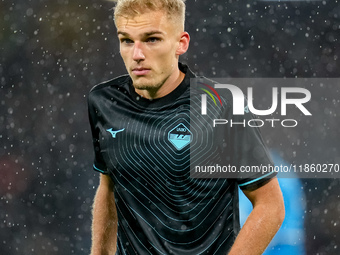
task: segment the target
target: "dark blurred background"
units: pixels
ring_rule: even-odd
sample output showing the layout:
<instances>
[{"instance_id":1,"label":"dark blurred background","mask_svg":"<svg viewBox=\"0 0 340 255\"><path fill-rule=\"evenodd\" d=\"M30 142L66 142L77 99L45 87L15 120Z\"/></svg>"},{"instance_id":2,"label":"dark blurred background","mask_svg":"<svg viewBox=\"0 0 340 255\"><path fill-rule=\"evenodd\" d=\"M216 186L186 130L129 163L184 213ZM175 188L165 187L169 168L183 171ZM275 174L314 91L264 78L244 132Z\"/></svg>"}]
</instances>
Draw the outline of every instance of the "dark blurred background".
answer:
<instances>
[{"instance_id":1,"label":"dark blurred background","mask_svg":"<svg viewBox=\"0 0 340 255\"><path fill-rule=\"evenodd\" d=\"M91 242L91 207L99 176L91 170L93 156L90 129L88 124L86 99L89 91L94 85L124 73L125 69L119 53L112 13L113 3L108 1L80 0L0 0L0 254L89 254ZM340 78L340 6L337 0L311 1L262 1L248 0L230 1L187 0L187 30L191 36L191 45L188 53L182 57L182 61L188 64L195 73L209 77L299 77ZM323 91L313 118L323 120L317 125L302 125L292 130L272 129L270 134L264 134L269 147L280 151L280 155L288 162L301 163L315 162L330 163L339 163L339 115L333 110L339 107L339 86L335 86ZM340 187L338 179L303 179L301 188L306 197L306 209L304 213L305 246L307 254L340 254Z\"/></svg>"}]
</instances>

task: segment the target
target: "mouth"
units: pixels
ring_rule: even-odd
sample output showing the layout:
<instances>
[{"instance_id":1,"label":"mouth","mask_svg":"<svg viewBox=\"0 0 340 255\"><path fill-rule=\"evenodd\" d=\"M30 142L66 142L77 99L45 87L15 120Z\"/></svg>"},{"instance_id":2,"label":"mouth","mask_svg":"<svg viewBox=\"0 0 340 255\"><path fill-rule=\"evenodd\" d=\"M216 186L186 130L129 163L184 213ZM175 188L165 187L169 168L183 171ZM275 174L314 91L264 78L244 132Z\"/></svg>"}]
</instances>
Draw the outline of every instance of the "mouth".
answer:
<instances>
[{"instance_id":1,"label":"mouth","mask_svg":"<svg viewBox=\"0 0 340 255\"><path fill-rule=\"evenodd\" d=\"M137 76L142 76L148 74L150 71L150 69L141 67L136 68L132 69L132 73Z\"/></svg>"}]
</instances>

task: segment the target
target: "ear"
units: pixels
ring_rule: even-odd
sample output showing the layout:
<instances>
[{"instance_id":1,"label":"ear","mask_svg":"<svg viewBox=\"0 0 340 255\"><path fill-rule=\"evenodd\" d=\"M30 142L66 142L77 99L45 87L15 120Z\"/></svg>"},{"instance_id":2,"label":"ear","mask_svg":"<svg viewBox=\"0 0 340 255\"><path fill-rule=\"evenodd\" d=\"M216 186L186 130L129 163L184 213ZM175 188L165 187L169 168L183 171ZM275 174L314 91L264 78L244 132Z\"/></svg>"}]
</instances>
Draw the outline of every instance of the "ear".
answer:
<instances>
[{"instance_id":1,"label":"ear","mask_svg":"<svg viewBox=\"0 0 340 255\"><path fill-rule=\"evenodd\" d=\"M190 37L188 33L186 32L182 32L180 36L179 45L176 51L176 55L181 55L185 53L188 49L190 40Z\"/></svg>"}]
</instances>

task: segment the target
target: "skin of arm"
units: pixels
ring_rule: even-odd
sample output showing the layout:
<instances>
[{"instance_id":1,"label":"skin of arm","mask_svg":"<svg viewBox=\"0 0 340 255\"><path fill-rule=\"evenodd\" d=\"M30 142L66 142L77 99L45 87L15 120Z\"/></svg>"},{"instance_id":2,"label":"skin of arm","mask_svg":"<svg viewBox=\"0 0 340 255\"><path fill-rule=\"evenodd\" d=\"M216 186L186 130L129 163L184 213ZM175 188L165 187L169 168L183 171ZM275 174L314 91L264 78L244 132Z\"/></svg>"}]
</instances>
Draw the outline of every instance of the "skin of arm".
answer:
<instances>
[{"instance_id":1,"label":"skin of arm","mask_svg":"<svg viewBox=\"0 0 340 255\"><path fill-rule=\"evenodd\" d=\"M116 253L117 241L117 225L118 221L113 189L113 183L110 177L107 175L100 174L100 182L94 199L93 208L92 235L92 242L91 255L112 255Z\"/></svg>"},{"instance_id":2,"label":"skin of arm","mask_svg":"<svg viewBox=\"0 0 340 255\"><path fill-rule=\"evenodd\" d=\"M237 237L233 246L228 254L231 255L241 255L245 254L258 255L262 254L280 227L285 217L285 211L283 198L277 178L274 178L258 189L251 191L244 190L243 192L253 205L253 209Z\"/></svg>"}]
</instances>

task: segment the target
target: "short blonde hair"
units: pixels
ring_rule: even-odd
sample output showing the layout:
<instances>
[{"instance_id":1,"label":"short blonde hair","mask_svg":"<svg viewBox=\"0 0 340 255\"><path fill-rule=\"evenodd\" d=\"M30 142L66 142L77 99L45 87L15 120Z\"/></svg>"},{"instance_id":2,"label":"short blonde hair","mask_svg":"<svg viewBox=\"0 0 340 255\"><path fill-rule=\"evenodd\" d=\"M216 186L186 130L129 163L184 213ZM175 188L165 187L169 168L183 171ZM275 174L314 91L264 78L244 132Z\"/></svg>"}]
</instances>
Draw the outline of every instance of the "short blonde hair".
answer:
<instances>
[{"instance_id":1,"label":"short blonde hair","mask_svg":"<svg viewBox=\"0 0 340 255\"><path fill-rule=\"evenodd\" d=\"M144 13L148 11L164 11L167 15L169 20L181 25L181 29L185 30L184 29L185 15L185 0L115 0L117 3L114 10L114 14L115 22L119 16L126 17L133 17Z\"/></svg>"}]
</instances>

